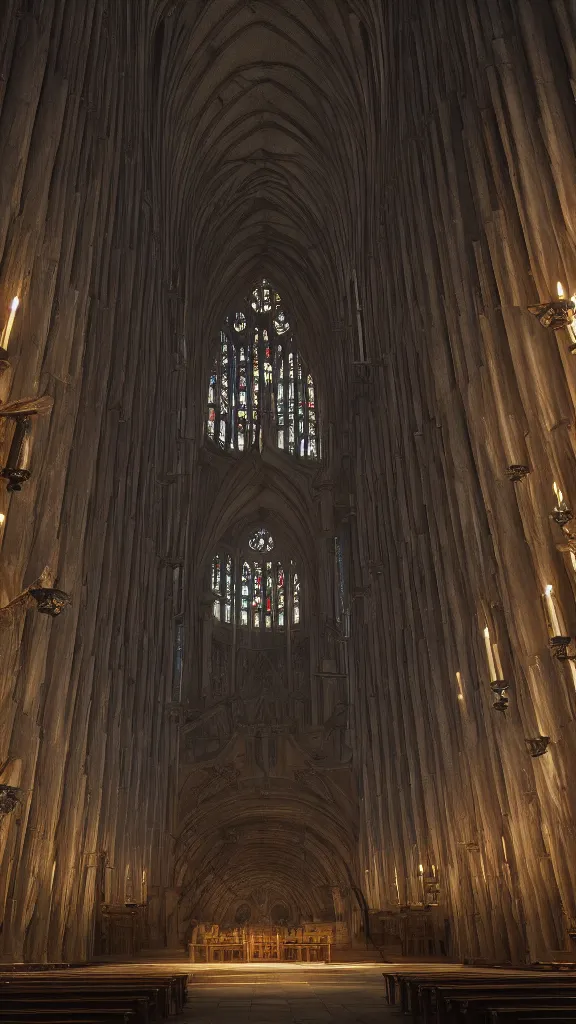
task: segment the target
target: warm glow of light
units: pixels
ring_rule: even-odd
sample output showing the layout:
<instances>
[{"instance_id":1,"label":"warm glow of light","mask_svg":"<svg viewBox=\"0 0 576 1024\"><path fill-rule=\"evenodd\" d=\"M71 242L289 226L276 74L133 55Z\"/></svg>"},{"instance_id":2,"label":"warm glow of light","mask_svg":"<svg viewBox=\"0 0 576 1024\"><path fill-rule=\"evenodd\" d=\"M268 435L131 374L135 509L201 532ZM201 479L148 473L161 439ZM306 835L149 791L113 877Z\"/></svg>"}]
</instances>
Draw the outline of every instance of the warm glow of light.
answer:
<instances>
[{"instance_id":1,"label":"warm glow of light","mask_svg":"<svg viewBox=\"0 0 576 1024\"><path fill-rule=\"evenodd\" d=\"M562 284L558 280L557 285L557 290L558 298L562 300L562 298L563 300L565 295L564 290Z\"/></svg>"},{"instance_id":2,"label":"warm glow of light","mask_svg":"<svg viewBox=\"0 0 576 1024\"><path fill-rule=\"evenodd\" d=\"M462 700L465 698L463 692L461 675L460 671L456 671L456 678L458 689L457 699Z\"/></svg>"},{"instance_id":3,"label":"warm glow of light","mask_svg":"<svg viewBox=\"0 0 576 1024\"><path fill-rule=\"evenodd\" d=\"M504 678L502 666L499 654L498 646L495 642L492 647L497 673L498 679L503 680Z\"/></svg>"},{"instance_id":4,"label":"warm glow of light","mask_svg":"<svg viewBox=\"0 0 576 1024\"><path fill-rule=\"evenodd\" d=\"M553 586L549 584L545 586L544 599L546 607L548 620L552 636L559 636L563 635L556 608L552 595L553 591Z\"/></svg>"},{"instance_id":5,"label":"warm glow of light","mask_svg":"<svg viewBox=\"0 0 576 1024\"><path fill-rule=\"evenodd\" d=\"M9 339L11 334L15 316L19 305L19 299L16 295L11 302L9 317L0 340L0 347L6 349L7 349Z\"/></svg>"},{"instance_id":6,"label":"warm glow of light","mask_svg":"<svg viewBox=\"0 0 576 1024\"><path fill-rule=\"evenodd\" d=\"M419 863L418 870L419 875L423 875L424 873L423 865Z\"/></svg>"},{"instance_id":7,"label":"warm glow of light","mask_svg":"<svg viewBox=\"0 0 576 1024\"><path fill-rule=\"evenodd\" d=\"M554 493L557 501L557 505L560 506L563 501L563 495L562 491L558 487L558 486L554 480L553 487Z\"/></svg>"},{"instance_id":8,"label":"warm glow of light","mask_svg":"<svg viewBox=\"0 0 576 1024\"><path fill-rule=\"evenodd\" d=\"M483 632L485 644L491 683L498 681L498 676L491 643L489 629L486 625Z\"/></svg>"},{"instance_id":9,"label":"warm glow of light","mask_svg":"<svg viewBox=\"0 0 576 1024\"><path fill-rule=\"evenodd\" d=\"M0 513L0 526L4 524L5 520L5 515L2 513Z\"/></svg>"}]
</instances>

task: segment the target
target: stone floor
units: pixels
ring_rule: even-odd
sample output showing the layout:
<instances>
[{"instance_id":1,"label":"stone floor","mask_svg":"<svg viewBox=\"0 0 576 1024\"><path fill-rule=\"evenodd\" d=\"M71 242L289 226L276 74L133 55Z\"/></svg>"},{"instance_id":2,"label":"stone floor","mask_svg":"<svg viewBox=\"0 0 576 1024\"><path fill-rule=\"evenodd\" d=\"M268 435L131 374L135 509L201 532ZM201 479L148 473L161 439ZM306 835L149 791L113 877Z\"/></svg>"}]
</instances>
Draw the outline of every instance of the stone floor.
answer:
<instances>
[{"instance_id":1,"label":"stone floor","mask_svg":"<svg viewBox=\"0 0 576 1024\"><path fill-rule=\"evenodd\" d=\"M398 1012L386 1006L382 964L363 964L333 965L266 965L246 964L229 967L213 965L209 967L195 966L190 980L189 999L184 1016L177 1019L184 1024L294 1024L385 1024L398 1019Z\"/></svg>"}]
</instances>

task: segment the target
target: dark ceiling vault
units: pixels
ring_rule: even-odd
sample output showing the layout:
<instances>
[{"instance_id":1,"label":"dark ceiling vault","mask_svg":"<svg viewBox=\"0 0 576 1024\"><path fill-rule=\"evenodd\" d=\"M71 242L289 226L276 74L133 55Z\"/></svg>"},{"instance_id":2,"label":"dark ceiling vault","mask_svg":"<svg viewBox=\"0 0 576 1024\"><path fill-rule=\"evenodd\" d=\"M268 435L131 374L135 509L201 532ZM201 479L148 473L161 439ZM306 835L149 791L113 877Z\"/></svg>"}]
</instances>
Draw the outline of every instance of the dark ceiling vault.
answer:
<instances>
[{"instance_id":1,"label":"dark ceiling vault","mask_svg":"<svg viewBox=\"0 0 576 1024\"><path fill-rule=\"evenodd\" d=\"M576 502L573 334L545 330L527 307L576 288L574 203L576 28L571 0L4 0L0 7L0 318L4 337L12 297L21 299L0 374L0 403L44 401L31 418L30 474L19 493L0 489L0 781L3 797L0 812L0 958L80 960L102 946L104 906L147 898L150 945L176 945L197 919L231 919L247 903L263 914L283 899L295 916L327 916L333 889L355 925L354 899L366 904L377 932L398 934L415 913L453 955L522 961L570 951L576 929L573 785L575 692L570 643L548 649L552 631L576 635L576 539L552 488ZM208 383L222 321L264 276L281 292L301 355L314 376L323 440L323 461L291 460L270 442L240 454L221 451L205 437ZM214 617L209 572L213 554L262 522L292 554L302 580L303 624L258 644ZM72 602L53 620L39 610L29 588L62 590ZM0 416L1 470L10 462L14 419ZM440 893L427 911L427 883L432 875ZM340 552L347 582L340 607Z\"/></svg>"}]
</instances>

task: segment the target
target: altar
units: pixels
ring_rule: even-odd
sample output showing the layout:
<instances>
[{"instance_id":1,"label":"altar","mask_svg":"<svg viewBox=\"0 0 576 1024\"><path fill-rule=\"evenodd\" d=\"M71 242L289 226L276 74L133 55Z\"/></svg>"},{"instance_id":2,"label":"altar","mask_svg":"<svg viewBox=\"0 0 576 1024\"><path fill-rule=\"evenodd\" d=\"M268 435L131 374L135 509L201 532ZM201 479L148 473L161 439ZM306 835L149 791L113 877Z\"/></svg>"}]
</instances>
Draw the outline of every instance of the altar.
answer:
<instances>
[{"instance_id":1,"label":"altar","mask_svg":"<svg viewBox=\"0 0 576 1024\"><path fill-rule=\"evenodd\" d=\"M311 925L294 928L285 927L220 929L217 925L196 928L189 946L189 955L192 963L271 962L330 962L334 936L332 927Z\"/></svg>"}]
</instances>

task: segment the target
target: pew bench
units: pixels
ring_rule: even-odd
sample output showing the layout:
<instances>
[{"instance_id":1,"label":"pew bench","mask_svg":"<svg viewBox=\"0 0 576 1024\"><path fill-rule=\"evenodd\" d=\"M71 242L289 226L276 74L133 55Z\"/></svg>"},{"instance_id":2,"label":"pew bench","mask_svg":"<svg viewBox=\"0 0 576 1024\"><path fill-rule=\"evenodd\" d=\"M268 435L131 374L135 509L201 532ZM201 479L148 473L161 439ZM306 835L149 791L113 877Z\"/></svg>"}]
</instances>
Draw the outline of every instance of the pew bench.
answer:
<instances>
[{"instance_id":1,"label":"pew bench","mask_svg":"<svg viewBox=\"0 0 576 1024\"><path fill-rule=\"evenodd\" d=\"M66 992L38 995L29 991L0 997L0 1021L2 1013L22 1009L35 1009L40 1017L45 1010L80 1011L97 1014L111 1009L134 1012L134 1024L156 1024L161 1018L150 1012L150 1004L147 998L130 994L126 995L110 995L105 992L97 996L92 994L86 995L81 994L71 995Z\"/></svg>"},{"instance_id":2,"label":"pew bench","mask_svg":"<svg viewBox=\"0 0 576 1024\"><path fill-rule=\"evenodd\" d=\"M22 1014L29 1009L38 1014L46 1012L52 1020L54 1013L61 1010L66 1019L75 1019L78 1014L93 1017L103 1014L109 1019L111 1011L127 1014L132 1024L158 1024L167 1017L182 1012L187 996L188 973L141 974L142 969L92 969L88 967L70 972L6 972L0 969L0 1024L7 1020L6 1012L13 1013L15 1019L23 1019Z\"/></svg>"},{"instance_id":3,"label":"pew bench","mask_svg":"<svg viewBox=\"0 0 576 1024\"><path fill-rule=\"evenodd\" d=\"M534 992L521 993L517 992L501 992L481 995L469 994L454 996L449 999L442 998L439 1002L435 1019L439 1024L485 1024L488 1011L522 1008L524 1013L543 1008L561 1008L576 1011L576 996L570 997L560 994L538 994Z\"/></svg>"},{"instance_id":4,"label":"pew bench","mask_svg":"<svg viewBox=\"0 0 576 1024\"><path fill-rule=\"evenodd\" d=\"M522 983L514 980L507 984L503 981L495 985L488 978L485 983L467 984L457 986L431 985L420 986L417 1000L413 1005L413 1018L429 1024L433 1022L446 1022L466 1017L468 1024L475 1024L475 1011L516 1001L516 1005L536 1006L542 1003L553 1004L560 1000L566 1004L576 1006L576 987L572 985L559 986L552 981Z\"/></svg>"},{"instance_id":5,"label":"pew bench","mask_svg":"<svg viewBox=\"0 0 576 1024\"><path fill-rule=\"evenodd\" d=\"M0 1007L0 1020L6 1024L16 1024L28 1022L34 1022L34 1024L86 1024L87 1020L91 1024L135 1024L135 1015L132 1011L121 1008L93 1011L83 1009L69 1010L60 1008L40 1011L34 1008L10 1010L3 1011Z\"/></svg>"},{"instance_id":6,"label":"pew bench","mask_svg":"<svg viewBox=\"0 0 576 1024\"><path fill-rule=\"evenodd\" d=\"M529 1009L525 1007L509 1007L503 1008L497 1007L486 1011L485 1024L545 1024L545 1022L571 1021L576 1020L576 1011L568 1007L542 1007L535 1009Z\"/></svg>"},{"instance_id":7,"label":"pew bench","mask_svg":"<svg viewBox=\"0 0 576 1024\"><path fill-rule=\"evenodd\" d=\"M185 1004L187 975L165 976L123 976L115 972L111 974L79 972L77 976L34 975L26 977L20 974L7 977L0 972L0 996L22 992L51 995L56 992L90 996L115 995L131 995L134 999L141 996L149 998L152 1008L152 1019L160 1020L167 1016L181 1012Z\"/></svg>"}]
</instances>

